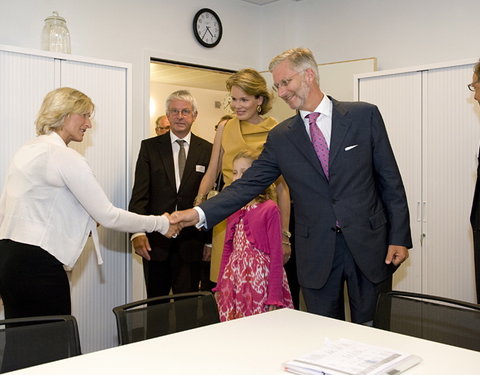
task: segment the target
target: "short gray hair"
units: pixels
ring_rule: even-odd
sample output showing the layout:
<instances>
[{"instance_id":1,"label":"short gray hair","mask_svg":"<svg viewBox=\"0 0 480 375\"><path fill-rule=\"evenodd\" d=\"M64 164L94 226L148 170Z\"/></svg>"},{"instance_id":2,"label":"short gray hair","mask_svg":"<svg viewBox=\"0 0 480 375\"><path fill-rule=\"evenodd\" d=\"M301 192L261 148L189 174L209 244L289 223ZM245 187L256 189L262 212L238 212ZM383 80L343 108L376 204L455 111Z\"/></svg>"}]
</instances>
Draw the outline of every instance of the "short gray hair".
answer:
<instances>
[{"instance_id":1,"label":"short gray hair","mask_svg":"<svg viewBox=\"0 0 480 375\"><path fill-rule=\"evenodd\" d=\"M315 74L317 84L319 84L319 79L318 66L313 54L310 49L300 47L287 50L272 59L269 65L269 70L271 73L277 65L287 59L293 66L294 70L299 71L299 72L311 68Z\"/></svg>"},{"instance_id":2,"label":"short gray hair","mask_svg":"<svg viewBox=\"0 0 480 375\"><path fill-rule=\"evenodd\" d=\"M165 104L167 113L169 108L170 103L174 100L180 100L185 101L191 103L192 107L192 109L195 114L198 113L196 100L191 93L187 90L179 90L170 94L167 98Z\"/></svg>"}]
</instances>

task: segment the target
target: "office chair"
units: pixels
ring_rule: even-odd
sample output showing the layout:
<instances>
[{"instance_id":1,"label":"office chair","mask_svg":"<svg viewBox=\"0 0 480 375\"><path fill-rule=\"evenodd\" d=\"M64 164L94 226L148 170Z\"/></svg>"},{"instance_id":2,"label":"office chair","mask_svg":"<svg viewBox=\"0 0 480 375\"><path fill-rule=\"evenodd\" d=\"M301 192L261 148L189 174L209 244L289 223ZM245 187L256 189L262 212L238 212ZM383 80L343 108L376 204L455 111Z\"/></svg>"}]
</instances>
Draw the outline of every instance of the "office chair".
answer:
<instances>
[{"instance_id":1,"label":"office chair","mask_svg":"<svg viewBox=\"0 0 480 375\"><path fill-rule=\"evenodd\" d=\"M56 316L48 316L30 317L0 320L0 372L2 373L74 356L81 354L81 350L77 323L75 318L70 315L60 315Z\"/></svg>"},{"instance_id":2,"label":"office chair","mask_svg":"<svg viewBox=\"0 0 480 375\"><path fill-rule=\"evenodd\" d=\"M215 299L211 292L192 292L158 297L142 300L126 304L112 308L115 315L117 326L119 344L122 345L164 335L186 330L219 322L219 316Z\"/></svg>"},{"instance_id":3,"label":"office chair","mask_svg":"<svg viewBox=\"0 0 480 375\"><path fill-rule=\"evenodd\" d=\"M474 350L480 351L480 305L441 297L401 291L391 291L379 295L373 323L374 327L424 339Z\"/></svg>"}]
</instances>

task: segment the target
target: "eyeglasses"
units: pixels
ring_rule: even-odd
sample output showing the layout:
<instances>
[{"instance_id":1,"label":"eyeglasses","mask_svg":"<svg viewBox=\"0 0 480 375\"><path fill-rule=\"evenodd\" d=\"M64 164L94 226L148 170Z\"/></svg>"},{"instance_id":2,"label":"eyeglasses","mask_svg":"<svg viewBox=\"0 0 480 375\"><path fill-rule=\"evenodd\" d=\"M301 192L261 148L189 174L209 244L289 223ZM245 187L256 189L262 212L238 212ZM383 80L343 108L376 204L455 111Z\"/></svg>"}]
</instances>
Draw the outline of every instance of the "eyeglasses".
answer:
<instances>
[{"instance_id":1,"label":"eyeglasses","mask_svg":"<svg viewBox=\"0 0 480 375\"><path fill-rule=\"evenodd\" d=\"M170 115L177 116L181 113L183 117L184 116L189 116L191 115L193 111L189 109L184 109L180 110L176 109L169 109L168 112Z\"/></svg>"},{"instance_id":2,"label":"eyeglasses","mask_svg":"<svg viewBox=\"0 0 480 375\"><path fill-rule=\"evenodd\" d=\"M273 85L272 88L276 93L279 89L280 88L287 87L296 75L297 75L304 72L304 70L297 72L288 78L282 80L278 83Z\"/></svg>"},{"instance_id":3,"label":"eyeglasses","mask_svg":"<svg viewBox=\"0 0 480 375\"><path fill-rule=\"evenodd\" d=\"M480 82L480 81L475 81L477 82L473 82L467 85L468 89L473 92L475 91L475 87L474 85Z\"/></svg>"}]
</instances>

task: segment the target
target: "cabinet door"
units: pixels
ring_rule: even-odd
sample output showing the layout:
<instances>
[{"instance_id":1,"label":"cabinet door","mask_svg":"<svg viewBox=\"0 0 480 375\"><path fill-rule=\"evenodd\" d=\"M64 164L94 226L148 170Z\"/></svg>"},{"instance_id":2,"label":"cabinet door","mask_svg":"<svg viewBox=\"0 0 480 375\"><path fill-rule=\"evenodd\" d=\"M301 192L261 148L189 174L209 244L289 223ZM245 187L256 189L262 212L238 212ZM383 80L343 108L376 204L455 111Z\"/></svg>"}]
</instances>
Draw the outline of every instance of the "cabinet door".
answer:
<instances>
[{"instance_id":1,"label":"cabinet door","mask_svg":"<svg viewBox=\"0 0 480 375\"><path fill-rule=\"evenodd\" d=\"M383 117L405 188L409 206L413 245L409 258L397 271L394 276L393 289L406 290L421 293L422 258L422 222L421 215L422 207L421 182L421 73L412 72L395 75L378 76L361 79L359 83L359 97L361 101L365 101L377 105Z\"/></svg>"},{"instance_id":2,"label":"cabinet door","mask_svg":"<svg viewBox=\"0 0 480 375\"><path fill-rule=\"evenodd\" d=\"M126 68L99 65L73 61L62 61L61 86L73 87L83 92L91 98L95 105L92 129L88 131L82 143L71 143L73 147L86 157L98 180L109 198L115 206L126 209L127 205L127 160L126 139L127 131ZM112 308L126 302L127 278L127 258L130 262L129 248L127 244L127 234L98 227L102 255L104 260L103 266L98 266L91 239L71 273L73 315L77 317L81 335L82 349L87 352L117 345L115 320L113 319Z\"/></svg>"},{"instance_id":3,"label":"cabinet door","mask_svg":"<svg viewBox=\"0 0 480 375\"><path fill-rule=\"evenodd\" d=\"M423 115L424 127L423 140L424 198L426 202L425 222L426 228L423 275L423 292L430 294L439 295L473 302L475 297L474 288L473 247L471 229L469 220L476 173L476 154L479 145L480 127L478 104L473 100L473 96L466 86L472 80L473 64L430 70L423 72Z\"/></svg>"},{"instance_id":4,"label":"cabinet door","mask_svg":"<svg viewBox=\"0 0 480 375\"><path fill-rule=\"evenodd\" d=\"M0 188L3 188L8 166L15 152L28 140L34 137L36 133L34 121L45 94L54 88L55 67L53 58L31 55L7 51L0 51L0 169Z\"/></svg>"}]
</instances>

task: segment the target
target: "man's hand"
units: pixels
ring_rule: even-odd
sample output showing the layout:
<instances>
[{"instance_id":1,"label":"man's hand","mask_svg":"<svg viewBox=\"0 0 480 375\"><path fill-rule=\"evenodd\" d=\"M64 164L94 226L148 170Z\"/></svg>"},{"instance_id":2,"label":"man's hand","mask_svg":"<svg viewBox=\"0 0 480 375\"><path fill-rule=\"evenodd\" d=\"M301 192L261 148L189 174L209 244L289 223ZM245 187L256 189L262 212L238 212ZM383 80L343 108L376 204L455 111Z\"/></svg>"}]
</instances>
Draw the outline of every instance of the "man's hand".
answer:
<instances>
[{"instance_id":1,"label":"man's hand","mask_svg":"<svg viewBox=\"0 0 480 375\"><path fill-rule=\"evenodd\" d=\"M139 236L134 238L132 241L133 246L136 254L140 255L142 257L147 260L151 260L149 253L151 249L148 239L146 235L141 235Z\"/></svg>"},{"instance_id":2,"label":"man's hand","mask_svg":"<svg viewBox=\"0 0 480 375\"><path fill-rule=\"evenodd\" d=\"M167 218L169 221L169 228L167 232L164 236L168 238L176 238L177 236L180 232L182 228L181 225L177 224L172 224L171 219L171 215L166 212L164 214Z\"/></svg>"},{"instance_id":3,"label":"man's hand","mask_svg":"<svg viewBox=\"0 0 480 375\"><path fill-rule=\"evenodd\" d=\"M393 245L389 245L387 255L385 261L386 264L390 264L392 263L393 265L398 266L402 263L408 258L409 254L409 253L407 248L403 246Z\"/></svg>"},{"instance_id":4,"label":"man's hand","mask_svg":"<svg viewBox=\"0 0 480 375\"><path fill-rule=\"evenodd\" d=\"M212 245L210 244L208 245L204 245L202 257L202 261L210 262L211 260L212 249Z\"/></svg>"},{"instance_id":5,"label":"man's hand","mask_svg":"<svg viewBox=\"0 0 480 375\"><path fill-rule=\"evenodd\" d=\"M180 211L176 211L171 214L169 219L171 225L174 224L179 224L181 228L189 226L193 226L199 222L199 216L197 211L193 209L188 209L186 210Z\"/></svg>"}]
</instances>

